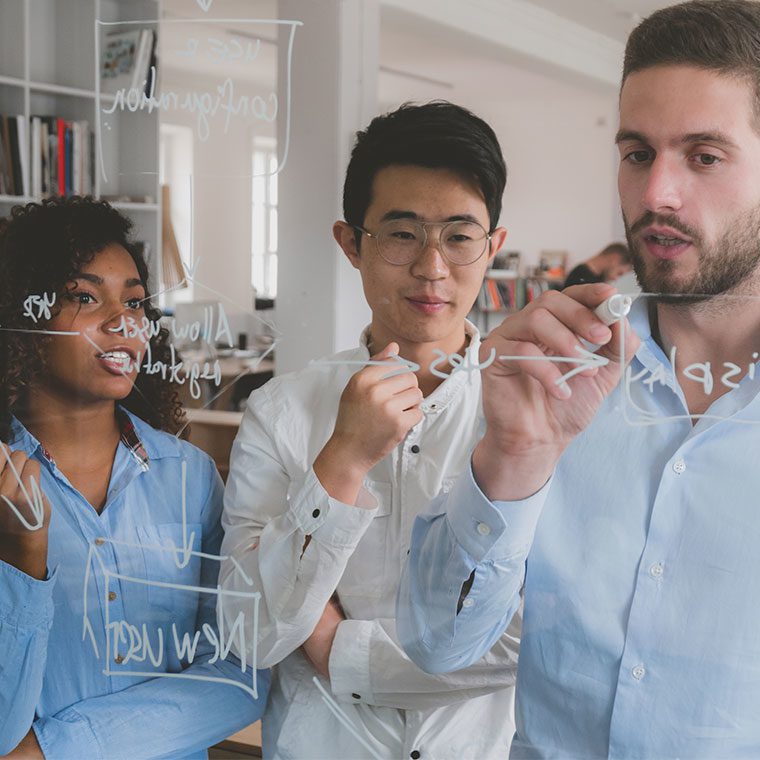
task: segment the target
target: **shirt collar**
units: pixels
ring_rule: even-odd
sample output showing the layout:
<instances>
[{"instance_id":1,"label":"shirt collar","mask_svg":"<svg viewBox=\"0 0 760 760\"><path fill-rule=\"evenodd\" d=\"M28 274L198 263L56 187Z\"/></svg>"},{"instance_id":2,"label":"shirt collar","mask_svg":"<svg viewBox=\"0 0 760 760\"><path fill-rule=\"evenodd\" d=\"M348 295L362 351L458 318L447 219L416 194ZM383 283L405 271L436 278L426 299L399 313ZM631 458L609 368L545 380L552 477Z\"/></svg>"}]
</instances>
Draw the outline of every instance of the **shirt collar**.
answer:
<instances>
[{"instance_id":1,"label":"shirt collar","mask_svg":"<svg viewBox=\"0 0 760 760\"><path fill-rule=\"evenodd\" d=\"M120 426L121 440L142 470L148 471L151 461L167 457L181 457L180 443L174 436L155 429L122 406L117 406L117 417ZM48 461L52 463L53 459L43 446L14 415L11 419L11 444L15 449L19 449L31 457L38 451Z\"/></svg>"}]
</instances>

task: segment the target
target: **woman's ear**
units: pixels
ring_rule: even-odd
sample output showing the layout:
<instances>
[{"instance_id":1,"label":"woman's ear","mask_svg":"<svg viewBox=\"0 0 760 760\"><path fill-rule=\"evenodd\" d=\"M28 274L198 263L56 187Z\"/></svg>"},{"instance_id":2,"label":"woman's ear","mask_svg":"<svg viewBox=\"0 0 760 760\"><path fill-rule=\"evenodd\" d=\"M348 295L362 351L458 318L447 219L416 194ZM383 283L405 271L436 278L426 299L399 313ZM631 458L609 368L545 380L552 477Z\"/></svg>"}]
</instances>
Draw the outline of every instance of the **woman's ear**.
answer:
<instances>
[{"instance_id":1,"label":"woman's ear","mask_svg":"<svg viewBox=\"0 0 760 760\"><path fill-rule=\"evenodd\" d=\"M357 245L357 231L350 225L347 222L339 220L334 223L333 228L333 236L353 267L359 270L360 264L360 254Z\"/></svg>"}]
</instances>

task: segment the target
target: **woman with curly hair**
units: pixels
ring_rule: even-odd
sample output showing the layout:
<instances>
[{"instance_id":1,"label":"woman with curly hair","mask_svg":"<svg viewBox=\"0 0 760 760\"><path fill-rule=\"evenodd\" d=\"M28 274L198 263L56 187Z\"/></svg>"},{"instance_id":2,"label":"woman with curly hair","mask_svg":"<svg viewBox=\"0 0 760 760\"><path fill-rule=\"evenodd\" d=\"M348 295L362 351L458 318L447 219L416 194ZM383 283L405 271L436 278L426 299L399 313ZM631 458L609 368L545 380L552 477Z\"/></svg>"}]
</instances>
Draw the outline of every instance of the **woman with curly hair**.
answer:
<instances>
[{"instance_id":1,"label":"woman with curly hair","mask_svg":"<svg viewBox=\"0 0 760 760\"><path fill-rule=\"evenodd\" d=\"M215 623L216 589L223 486L211 458L175 435L185 423L176 386L159 373L142 373L141 360L171 362L167 330L157 329L160 313L148 300L148 266L129 236L131 223L106 203L86 198L67 198L14 207L10 219L0 222L0 442L0 573L0 754L22 757L206 757L206 748L260 717L268 686L268 673L257 673L258 700L251 665L224 658L230 647ZM128 328L148 324L149 331Z\"/></svg>"}]
</instances>

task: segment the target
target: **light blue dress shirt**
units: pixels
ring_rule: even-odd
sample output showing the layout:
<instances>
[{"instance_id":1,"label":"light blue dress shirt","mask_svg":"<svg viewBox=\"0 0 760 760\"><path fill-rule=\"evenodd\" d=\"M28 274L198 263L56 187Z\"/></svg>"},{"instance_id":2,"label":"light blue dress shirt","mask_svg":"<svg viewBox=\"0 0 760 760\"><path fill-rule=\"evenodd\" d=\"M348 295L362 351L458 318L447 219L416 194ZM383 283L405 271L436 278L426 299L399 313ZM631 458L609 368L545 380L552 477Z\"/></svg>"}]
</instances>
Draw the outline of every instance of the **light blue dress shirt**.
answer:
<instances>
[{"instance_id":1,"label":"light blue dress shirt","mask_svg":"<svg viewBox=\"0 0 760 760\"><path fill-rule=\"evenodd\" d=\"M489 503L468 472L417 521L398 601L397 621L400 638L409 656L426 671L447 671L467 666L482 656L502 632L524 593L524 618L518 669L515 739L511 757L640 758L760 758L760 403L757 378L745 377L739 386L722 396L694 426L689 420L683 394L668 360L651 336L644 299L636 304L630 321L643 342L630 367L634 381L617 387L584 433L575 439L561 459L552 480L539 493L522 502ZM463 583L474 572L472 588L461 600Z\"/></svg>"},{"instance_id":2,"label":"light blue dress shirt","mask_svg":"<svg viewBox=\"0 0 760 760\"><path fill-rule=\"evenodd\" d=\"M14 748L32 725L46 758L115 758L206 757L206 748L262 716L268 688L269 672L257 672L258 700L242 687L253 688L253 670L244 673L234 658L215 658L216 594L140 583L144 580L215 589L219 561L160 549L172 545L183 547L183 536L194 534L192 550L217 556L223 535L220 523L223 487L212 460L198 449L129 415L149 460L147 465L121 441L117 450L105 507L99 515L44 453L41 446L19 422L14 420L12 447L41 462L41 485L51 504L47 581L35 580L0 560L0 755ZM182 460L186 461L186 529L182 523ZM196 632L200 632L194 657L175 643L192 644Z\"/></svg>"}]
</instances>

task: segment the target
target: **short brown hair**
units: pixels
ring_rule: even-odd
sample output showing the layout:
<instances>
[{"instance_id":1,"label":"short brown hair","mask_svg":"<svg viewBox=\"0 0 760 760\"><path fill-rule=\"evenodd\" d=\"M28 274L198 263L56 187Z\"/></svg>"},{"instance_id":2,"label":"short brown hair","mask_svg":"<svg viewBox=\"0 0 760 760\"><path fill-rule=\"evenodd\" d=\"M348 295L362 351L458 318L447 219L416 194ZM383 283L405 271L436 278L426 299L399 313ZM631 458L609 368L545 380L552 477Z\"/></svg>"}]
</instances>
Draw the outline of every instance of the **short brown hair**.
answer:
<instances>
[{"instance_id":1,"label":"short brown hair","mask_svg":"<svg viewBox=\"0 0 760 760\"><path fill-rule=\"evenodd\" d=\"M626 46L622 79L622 84L630 74L659 65L688 65L732 76L743 77L752 85L755 96L755 109L760 115L760 4L749 0L692 0L656 11L641 22L629 36Z\"/></svg>"},{"instance_id":2,"label":"short brown hair","mask_svg":"<svg viewBox=\"0 0 760 760\"><path fill-rule=\"evenodd\" d=\"M629 264L631 263L631 258L629 248L625 243L619 242L613 242L600 251L599 255L605 256L610 255L618 255L621 259L622 263Z\"/></svg>"}]
</instances>

